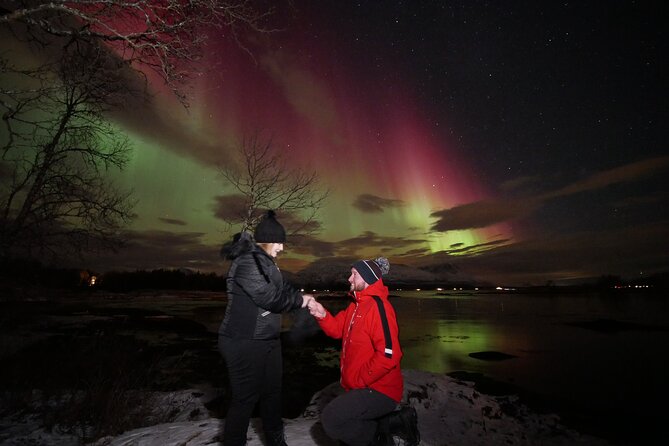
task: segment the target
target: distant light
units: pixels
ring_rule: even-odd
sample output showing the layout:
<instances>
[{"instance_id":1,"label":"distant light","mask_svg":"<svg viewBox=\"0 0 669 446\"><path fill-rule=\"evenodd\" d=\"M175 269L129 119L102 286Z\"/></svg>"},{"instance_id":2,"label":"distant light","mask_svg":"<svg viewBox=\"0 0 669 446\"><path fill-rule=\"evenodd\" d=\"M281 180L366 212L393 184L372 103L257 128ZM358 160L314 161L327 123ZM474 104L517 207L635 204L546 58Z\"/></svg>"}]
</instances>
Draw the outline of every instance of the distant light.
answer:
<instances>
[{"instance_id":1,"label":"distant light","mask_svg":"<svg viewBox=\"0 0 669 446\"><path fill-rule=\"evenodd\" d=\"M302 288L301 290L300 288L300 292L304 292L306 290Z\"/></svg>"},{"instance_id":2,"label":"distant light","mask_svg":"<svg viewBox=\"0 0 669 446\"><path fill-rule=\"evenodd\" d=\"M416 288L416 291L421 291L421 288Z\"/></svg>"},{"instance_id":3,"label":"distant light","mask_svg":"<svg viewBox=\"0 0 669 446\"><path fill-rule=\"evenodd\" d=\"M435 289L438 291L443 291L443 289L439 287Z\"/></svg>"},{"instance_id":4,"label":"distant light","mask_svg":"<svg viewBox=\"0 0 669 446\"><path fill-rule=\"evenodd\" d=\"M499 286L498 287L497 285L496 290L503 290L503 288Z\"/></svg>"},{"instance_id":5,"label":"distant light","mask_svg":"<svg viewBox=\"0 0 669 446\"><path fill-rule=\"evenodd\" d=\"M473 290L478 291L478 287L474 287L476 288Z\"/></svg>"}]
</instances>

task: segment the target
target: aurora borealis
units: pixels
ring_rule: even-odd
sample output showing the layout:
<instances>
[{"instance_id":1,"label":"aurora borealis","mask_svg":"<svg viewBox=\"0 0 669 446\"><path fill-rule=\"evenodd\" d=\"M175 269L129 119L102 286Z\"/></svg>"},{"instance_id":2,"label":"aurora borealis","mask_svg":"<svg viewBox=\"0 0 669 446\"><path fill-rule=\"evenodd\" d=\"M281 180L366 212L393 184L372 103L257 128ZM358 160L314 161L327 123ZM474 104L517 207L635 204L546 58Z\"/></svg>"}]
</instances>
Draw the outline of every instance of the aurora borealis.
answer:
<instances>
[{"instance_id":1,"label":"aurora borealis","mask_svg":"<svg viewBox=\"0 0 669 446\"><path fill-rule=\"evenodd\" d=\"M135 192L137 217L129 230L129 245L118 254L105 253L86 260L95 269L189 268L224 273L217 251L234 230L216 217L218 197L232 193L218 174L218 167L231 161L234 145L251 132L265 134L296 166L315 171L330 195L321 215L322 231L298 244L287 244L280 266L297 272L316 260L333 257L371 257L382 255L412 268L453 264L461 277L518 284L579 281L610 273L634 277L667 269L669 254L666 132L659 63L665 32L654 11L655 1L641 5L632 2L538 5L455 1L438 4L302 1L276 7L275 32L250 37L244 49L225 36L212 36L206 51L206 73L191 82L188 110L156 81L150 87L157 93L151 104L138 104L111 117L135 144L131 161L116 181Z\"/></svg>"}]
</instances>

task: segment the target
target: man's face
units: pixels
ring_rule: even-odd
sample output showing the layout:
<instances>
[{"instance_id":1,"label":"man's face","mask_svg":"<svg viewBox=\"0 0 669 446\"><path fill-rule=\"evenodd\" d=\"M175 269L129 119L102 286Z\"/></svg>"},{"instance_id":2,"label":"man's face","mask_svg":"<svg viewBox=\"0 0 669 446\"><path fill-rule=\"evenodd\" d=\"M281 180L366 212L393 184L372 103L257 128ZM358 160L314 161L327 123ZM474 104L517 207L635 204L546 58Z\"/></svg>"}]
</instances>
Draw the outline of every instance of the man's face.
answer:
<instances>
[{"instance_id":1,"label":"man's face","mask_svg":"<svg viewBox=\"0 0 669 446\"><path fill-rule=\"evenodd\" d=\"M368 285L360 275L355 268L351 268L351 274L347 281L350 283L350 291L361 291L365 289Z\"/></svg>"}]
</instances>

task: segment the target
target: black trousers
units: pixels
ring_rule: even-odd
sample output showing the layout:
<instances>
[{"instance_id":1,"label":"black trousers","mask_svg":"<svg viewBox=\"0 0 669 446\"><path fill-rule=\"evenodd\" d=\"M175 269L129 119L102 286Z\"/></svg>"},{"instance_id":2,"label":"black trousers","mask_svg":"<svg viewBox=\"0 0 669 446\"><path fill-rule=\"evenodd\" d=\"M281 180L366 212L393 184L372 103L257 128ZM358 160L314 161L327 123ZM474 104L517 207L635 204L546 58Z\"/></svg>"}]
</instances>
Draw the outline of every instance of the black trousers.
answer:
<instances>
[{"instance_id":1,"label":"black trousers","mask_svg":"<svg viewBox=\"0 0 669 446\"><path fill-rule=\"evenodd\" d=\"M282 355L280 340L242 340L219 336L219 348L225 360L230 380L231 398L224 426L224 446L242 446L246 444L246 437L249 424L254 408L258 403L264 431L266 436L283 431L283 421L281 417Z\"/></svg>"},{"instance_id":2,"label":"black trousers","mask_svg":"<svg viewBox=\"0 0 669 446\"><path fill-rule=\"evenodd\" d=\"M332 400L324 409L321 415L321 421L326 434L333 439L341 441L350 446L366 446L372 443L377 427L377 419L389 413L395 409L398 403L389 397L377 391L370 389L355 389L346 392Z\"/></svg>"}]
</instances>

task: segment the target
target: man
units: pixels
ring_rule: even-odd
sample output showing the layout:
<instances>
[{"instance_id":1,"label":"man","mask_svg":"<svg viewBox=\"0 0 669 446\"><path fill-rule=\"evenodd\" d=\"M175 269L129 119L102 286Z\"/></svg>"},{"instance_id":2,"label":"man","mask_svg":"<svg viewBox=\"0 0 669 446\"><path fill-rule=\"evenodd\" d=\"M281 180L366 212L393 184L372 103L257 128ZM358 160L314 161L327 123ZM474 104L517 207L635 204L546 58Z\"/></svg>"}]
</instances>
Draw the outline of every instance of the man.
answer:
<instances>
[{"instance_id":1,"label":"man","mask_svg":"<svg viewBox=\"0 0 669 446\"><path fill-rule=\"evenodd\" d=\"M353 302L343 311L334 316L315 300L308 302L309 309L325 333L332 338L342 339L342 349L340 359L341 385L347 391L330 402L322 412L321 419L325 432L332 438L351 446L366 446L374 443L377 429L377 419L394 411L402 399L403 381L400 366L402 355L398 337L398 328L394 309L388 300L388 290L381 277L389 271L389 261L381 256L375 260L361 260L353 263L349 279L350 292Z\"/></svg>"}]
</instances>

